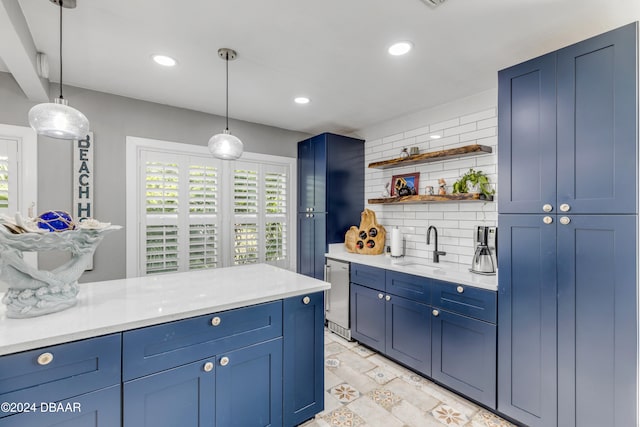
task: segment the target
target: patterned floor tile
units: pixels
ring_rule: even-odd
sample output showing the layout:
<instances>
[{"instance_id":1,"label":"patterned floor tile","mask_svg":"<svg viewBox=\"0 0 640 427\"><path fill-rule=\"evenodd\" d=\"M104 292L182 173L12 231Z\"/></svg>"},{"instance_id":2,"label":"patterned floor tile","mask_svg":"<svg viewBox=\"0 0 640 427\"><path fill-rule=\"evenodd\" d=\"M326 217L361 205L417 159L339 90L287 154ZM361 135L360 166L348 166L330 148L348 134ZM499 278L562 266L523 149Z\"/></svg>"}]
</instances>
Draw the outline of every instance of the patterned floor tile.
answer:
<instances>
[{"instance_id":1,"label":"patterned floor tile","mask_svg":"<svg viewBox=\"0 0 640 427\"><path fill-rule=\"evenodd\" d=\"M346 406L362 418L366 423L366 427L403 427L405 423L395 417L388 411L371 399L368 395L365 395Z\"/></svg>"},{"instance_id":2,"label":"patterned floor tile","mask_svg":"<svg viewBox=\"0 0 640 427\"><path fill-rule=\"evenodd\" d=\"M328 358L326 359L325 360L325 366L326 366L330 368L335 368L339 366L340 365L340 361L337 359L332 358Z\"/></svg>"},{"instance_id":3,"label":"patterned floor tile","mask_svg":"<svg viewBox=\"0 0 640 427\"><path fill-rule=\"evenodd\" d=\"M468 418L461 412L456 410L445 404L441 404L432 411L432 415L439 421L443 424L449 426L462 426L468 422Z\"/></svg>"},{"instance_id":4,"label":"patterned floor tile","mask_svg":"<svg viewBox=\"0 0 640 427\"><path fill-rule=\"evenodd\" d=\"M365 358L375 354L375 352L361 345L359 345L353 348L350 350L361 356Z\"/></svg>"},{"instance_id":5,"label":"patterned floor tile","mask_svg":"<svg viewBox=\"0 0 640 427\"><path fill-rule=\"evenodd\" d=\"M360 397L360 393L354 388L348 384L344 383L339 385L332 388L330 392L336 399L342 403L348 403Z\"/></svg>"},{"instance_id":6,"label":"patterned floor tile","mask_svg":"<svg viewBox=\"0 0 640 427\"><path fill-rule=\"evenodd\" d=\"M337 342L332 342L325 345L325 356L331 356L342 352L347 350L347 347L346 347L341 344Z\"/></svg>"},{"instance_id":7,"label":"patterned floor tile","mask_svg":"<svg viewBox=\"0 0 640 427\"><path fill-rule=\"evenodd\" d=\"M494 414L485 410L480 410L472 419L471 425L474 427L514 427L514 425L501 418Z\"/></svg>"},{"instance_id":8,"label":"patterned floor tile","mask_svg":"<svg viewBox=\"0 0 640 427\"><path fill-rule=\"evenodd\" d=\"M364 426L366 422L360 417L345 406L343 406L333 411L324 417L323 418L330 426L339 427L351 427Z\"/></svg>"},{"instance_id":9,"label":"patterned floor tile","mask_svg":"<svg viewBox=\"0 0 640 427\"><path fill-rule=\"evenodd\" d=\"M394 393L386 389L380 388L371 391L366 395L379 405L386 409L386 410L390 411L392 407L401 401L400 397L396 396Z\"/></svg>"},{"instance_id":10,"label":"patterned floor tile","mask_svg":"<svg viewBox=\"0 0 640 427\"><path fill-rule=\"evenodd\" d=\"M390 370L385 367L379 366L367 372L366 375L371 378L379 384L383 385L391 381L397 377L396 373Z\"/></svg>"}]
</instances>

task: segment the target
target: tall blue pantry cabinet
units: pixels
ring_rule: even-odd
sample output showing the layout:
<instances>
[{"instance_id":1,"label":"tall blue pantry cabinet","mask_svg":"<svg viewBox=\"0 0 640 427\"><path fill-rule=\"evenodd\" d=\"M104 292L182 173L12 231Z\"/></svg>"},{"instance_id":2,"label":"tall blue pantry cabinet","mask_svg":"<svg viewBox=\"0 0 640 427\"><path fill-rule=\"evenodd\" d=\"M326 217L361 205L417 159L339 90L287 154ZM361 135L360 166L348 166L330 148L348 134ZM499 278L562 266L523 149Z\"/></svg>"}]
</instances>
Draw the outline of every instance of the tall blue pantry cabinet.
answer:
<instances>
[{"instance_id":1,"label":"tall blue pantry cabinet","mask_svg":"<svg viewBox=\"0 0 640 427\"><path fill-rule=\"evenodd\" d=\"M498 152L499 202L498 345L498 410L527 425L549 427L638 426L638 286L637 269L638 212L638 24L634 23L499 72L499 135Z\"/></svg>"},{"instance_id":2,"label":"tall blue pantry cabinet","mask_svg":"<svg viewBox=\"0 0 640 427\"><path fill-rule=\"evenodd\" d=\"M297 273L323 280L324 266L324 256L330 243L344 242L344 234L351 226L360 224L360 215L364 208L364 140L329 133L324 133L298 143L297 262Z\"/></svg>"}]
</instances>

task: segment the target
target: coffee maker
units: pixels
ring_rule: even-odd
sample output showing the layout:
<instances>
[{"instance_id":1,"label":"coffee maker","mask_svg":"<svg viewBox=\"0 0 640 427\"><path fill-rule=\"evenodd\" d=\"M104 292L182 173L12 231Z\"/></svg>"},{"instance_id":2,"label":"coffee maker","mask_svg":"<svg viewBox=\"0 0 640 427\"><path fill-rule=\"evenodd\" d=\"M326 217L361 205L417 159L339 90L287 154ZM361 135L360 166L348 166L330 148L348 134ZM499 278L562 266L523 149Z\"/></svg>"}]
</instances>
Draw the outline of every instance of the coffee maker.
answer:
<instances>
[{"instance_id":1,"label":"coffee maker","mask_svg":"<svg viewBox=\"0 0 640 427\"><path fill-rule=\"evenodd\" d=\"M497 227L482 226L478 226L476 230L475 243L475 250L470 271L477 274L492 275L496 274L497 268Z\"/></svg>"}]
</instances>

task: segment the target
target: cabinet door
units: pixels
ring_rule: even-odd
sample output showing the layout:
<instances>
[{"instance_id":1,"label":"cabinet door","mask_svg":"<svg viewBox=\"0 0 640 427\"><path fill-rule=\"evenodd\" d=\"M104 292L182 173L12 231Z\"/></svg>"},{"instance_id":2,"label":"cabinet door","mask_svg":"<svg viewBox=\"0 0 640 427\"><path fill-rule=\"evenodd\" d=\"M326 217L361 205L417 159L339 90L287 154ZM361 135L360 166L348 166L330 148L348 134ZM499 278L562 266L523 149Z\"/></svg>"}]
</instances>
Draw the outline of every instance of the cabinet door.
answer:
<instances>
[{"instance_id":1,"label":"cabinet door","mask_svg":"<svg viewBox=\"0 0 640 427\"><path fill-rule=\"evenodd\" d=\"M313 165L314 187L313 203L310 207L312 212L326 212L326 195L328 190L327 185L327 144L326 135L322 134L311 138L311 150L313 153L314 161Z\"/></svg>"},{"instance_id":2,"label":"cabinet door","mask_svg":"<svg viewBox=\"0 0 640 427\"><path fill-rule=\"evenodd\" d=\"M0 427L120 427L120 384L94 392L89 393L55 403L51 402L34 402L36 406L35 412L24 413L11 416L0 419Z\"/></svg>"},{"instance_id":3,"label":"cabinet door","mask_svg":"<svg viewBox=\"0 0 640 427\"><path fill-rule=\"evenodd\" d=\"M555 210L556 192L556 107L555 84L555 54L549 54L501 71L498 75L499 82L498 109L499 114L498 149L498 203L500 213L542 213L543 204L551 204Z\"/></svg>"},{"instance_id":4,"label":"cabinet door","mask_svg":"<svg viewBox=\"0 0 640 427\"><path fill-rule=\"evenodd\" d=\"M324 135L320 135L310 139L299 142L298 147L298 212L324 212L326 209L325 205L326 193L326 140Z\"/></svg>"},{"instance_id":5,"label":"cabinet door","mask_svg":"<svg viewBox=\"0 0 640 427\"><path fill-rule=\"evenodd\" d=\"M215 396L215 368L209 372L205 372L205 364L210 363L213 368L216 360L211 358L154 374L124 383L123 404L123 427L173 427L177 426L194 427L214 426L216 405Z\"/></svg>"},{"instance_id":6,"label":"cabinet door","mask_svg":"<svg viewBox=\"0 0 640 427\"><path fill-rule=\"evenodd\" d=\"M385 294L386 314L386 346L385 353L395 359L426 375L431 375L431 354L430 350L431 342L431 318L429 306L394 295Z\"/></svg>"},{"instance_id":7,"label":"cabinet door","mask_svg":"<svg viewBox=\"0 0 640 427\"><path fill-rule=\"evenodd\" d=\"M636 167L637 159L637 70L637 22L601 35L557 51L557 69L558 119L557 123L558 165L557 177L558 205L566 204L570 205L570 212L591 214L610 213L636 213L638 186Z\"/></svg>"},{"instance_id":8,"label":"cabinet door","mask_svg":"<svg viewBox=\"0 0 640 427\"><path fill-rule=\"evenodd\" d=\"M636 276L637 269L636 248L636 216L604 216L574 215L568 225L558 225L558 388L559 405L558 424L563 427L580 426L637 426L636 413L638 403L637 386L637 322L636 309L637 299Z\"/></svg>"},{"instance_id":9,"label":"cabinet door","mask_svg":"<svg viewBox=\"0 0 640 427\"><path fill-rule=\"evenodd\" d=\"M350 297L350 317L352 338L381 352L385 353L385 308L384 293L355 284L351 282Z\"/></svg>"},{"instance_id":10,"label":"cabinet door","mask_svg":"<svg viewBox=\"0 0 640 427\"><path fill-rule=\"evenodd\" d=\"M324 312L324 296L321 291L310 295L294 297L284 300L284 335L283 339L284 349L284 426L290 426L298 425L311 418L324 409Z\"/></svg>"},{"instance_id":11,"label":"cabinet door","mask_svg":"<svg viewBox=\"0 0 640 427\"><path fill-rule=\"evenodd\" d=\"M496 325L488 323L438 309L434 309L432 321L432 367L431 374L432 378L485 405L496 409Z\"/></svg>"},{"instance_id":12,"label":"cabinet door","mask_svg":"<svg viewBox=\"0 0 640 427\"><path fill-rule=\"evenodd\" d=\"M502 215L498 217L499 228L498 321L498 410L503 413L530 426L552 427L557 425L556 300L556 223L544 224L542 215Z\"/></svg>"},{"instance_id":13,"label":"cabinet door","mask_svg":"<svg viewBox=\"0 0 640 427\"><path fill-rule=\"evenodd\" d=\"M282 395L282 354L282 338L272 340L219 355L216 364L216 426L256 427L271 426L281 426L283 422L282 417L283 406Z\"/></svg>"},{"instance_id":14,"label":"cabinet door","mask_svg":"<svg viewBox=\"0 0 640 427\"><path fill-rule=\"evenodd\" d=\"M320 213L298 213L298 237L297 272L304 275L322 280L324 273L324 257L327 247L324 237L326 233L326 214Z\"/></svg>"}]
</instances>

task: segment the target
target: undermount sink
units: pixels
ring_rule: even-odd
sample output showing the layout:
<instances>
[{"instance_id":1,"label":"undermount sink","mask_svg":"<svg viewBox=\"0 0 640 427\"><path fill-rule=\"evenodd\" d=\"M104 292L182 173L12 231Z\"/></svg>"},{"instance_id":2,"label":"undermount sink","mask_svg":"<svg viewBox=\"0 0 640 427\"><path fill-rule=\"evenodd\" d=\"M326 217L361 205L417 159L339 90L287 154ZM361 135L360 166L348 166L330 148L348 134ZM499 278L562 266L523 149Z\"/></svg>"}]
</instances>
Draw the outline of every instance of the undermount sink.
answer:
<instances>
[{"instance_id":1,"label":"undermount sink","mask_svg":"<svg viewBox=\"0 0 640 427\"><path fill-rule=\"evenodd\" d=\"M399 262L394 265L409 267L424 271L434 272L441 269L438 267L416 262L409 261L407 262Z\"/></svg>"}]
</instances>

